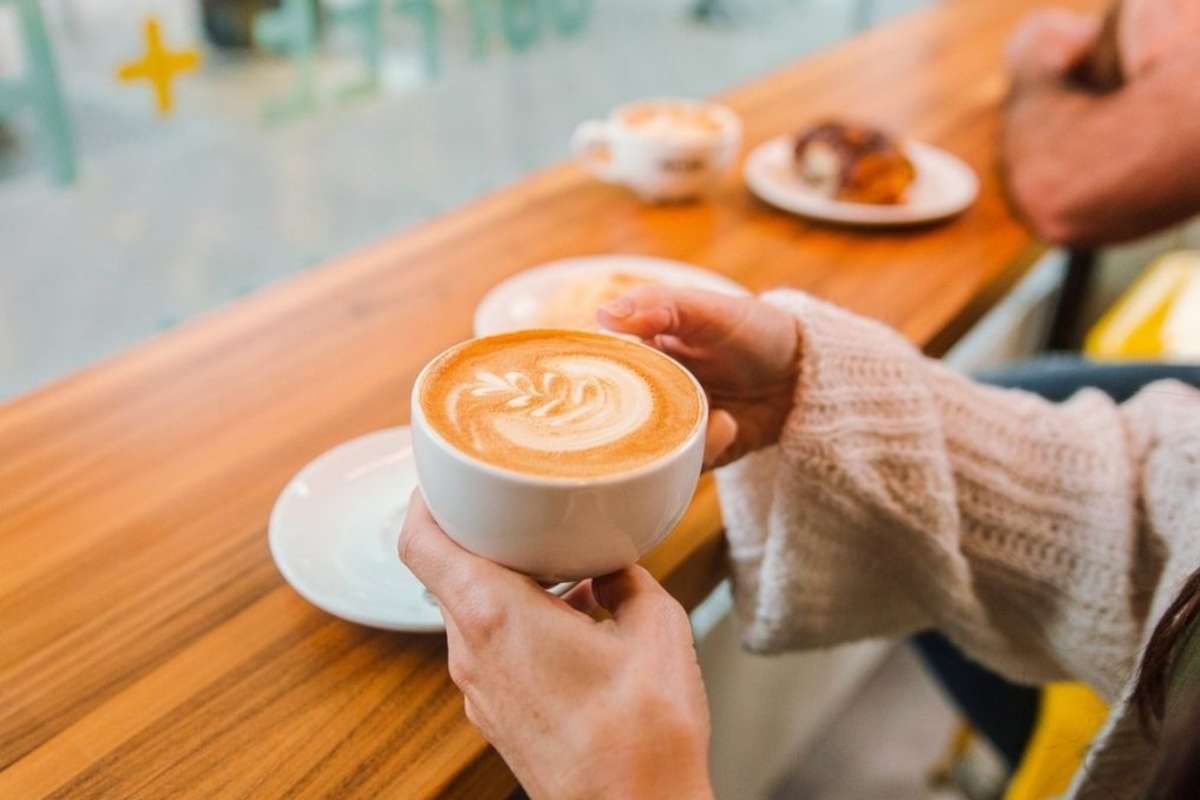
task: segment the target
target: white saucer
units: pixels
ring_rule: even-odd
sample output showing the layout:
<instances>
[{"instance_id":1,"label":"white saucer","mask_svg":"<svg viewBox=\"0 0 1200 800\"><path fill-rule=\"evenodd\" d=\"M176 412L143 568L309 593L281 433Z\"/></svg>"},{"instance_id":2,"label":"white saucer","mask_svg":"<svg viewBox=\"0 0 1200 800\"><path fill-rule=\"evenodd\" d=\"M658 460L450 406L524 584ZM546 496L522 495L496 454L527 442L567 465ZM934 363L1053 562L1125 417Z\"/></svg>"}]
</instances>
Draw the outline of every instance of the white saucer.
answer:
<instances>
[{"instance_id":1,"label":"white saucer","mask_svg":"<svg viewBox=\"0 0 1200 800\"><path fill-rule=\"evenodd\" d=\"M270 517L268 537L271 554L284 579L305 599L334 616L366 626L408 632L439 632L445 630L440 610L421 582L404 566L397 554L398 537L411 493L418 484L408 425L373 432L337 445L302 468L287 484L276 501ZM559 583L547 590L560 596L576 584Z\"/></svg>"},{"instance_id":2,"label":"white saucer","mask_svg":"<svg viewBox=\"0 0 1200 800\"><path fill-rule=\"evenodd\" d=\"M269 523L269 548L280 572L298 593L321 609L346 620L378 628L415 632L444 631L441 613L424 588L397 557L396 544L411 490L418 484L407 426L378 431L343 443L316 458L293 477L277 499Z\"/></svg>"},{"instance_id":3,"label":"white saucer","mask_svg":"<svg viewBox=\"0 0 1200 800\"><path fill-rule=\"evenodd\" d=\"M820 220L857 225L911 225L943 219L963 211L975 200L980 184L972 169L958 158L936 147L913 141L904 145L916 171L916 178L908 190L905 202L895 205L878 205L840 201L813 190L798 177L793 166L793 137L789 135L769 140L753 150L746 160L744 174L748 186L761 199L784 210Z\"/></svg>"},{"instance_id":4,"label":"white saucer","mask_svg":"<svg viewBox=\"0 0 1200 800\"><path fill-rule=\"evenodd\" d=\"M490 335L538 326L538 319L547 301L571 281L616 272L645 277L664 284L710 290L739 296L750 294L745 287L721 275L681 262L637 255L602 255L570 258L547 263L521 272L494 286L478 304L474 318L474 336Z\"/></svg>"}]
</instances>

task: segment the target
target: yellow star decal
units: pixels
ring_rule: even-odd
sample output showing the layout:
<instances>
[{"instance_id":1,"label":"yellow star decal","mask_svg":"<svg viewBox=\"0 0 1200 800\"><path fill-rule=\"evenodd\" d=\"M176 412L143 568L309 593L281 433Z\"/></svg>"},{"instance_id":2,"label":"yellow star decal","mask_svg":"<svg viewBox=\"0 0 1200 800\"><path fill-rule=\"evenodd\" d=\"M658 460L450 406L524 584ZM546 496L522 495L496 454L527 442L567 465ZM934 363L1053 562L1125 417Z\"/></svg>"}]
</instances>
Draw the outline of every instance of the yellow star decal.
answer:
<instances>
[{"instance_id":1,"label":"yellow star decal","mask_svg":"<svg viewBox=\"0 0 1200 800\"><path fill-rule=\"evenodd\" d=\"M150 17L145 20L144 29L147 49L141 59L122 64L117 71L117 79L123 82L149 81L154 91L157 109L160 115L168 115L173 108L172 82L176 74L195 70L199 66L201 59L200 53L192 49L170 50L163 46L160 25L157 18Z\"/></svg>"}]
</instances>

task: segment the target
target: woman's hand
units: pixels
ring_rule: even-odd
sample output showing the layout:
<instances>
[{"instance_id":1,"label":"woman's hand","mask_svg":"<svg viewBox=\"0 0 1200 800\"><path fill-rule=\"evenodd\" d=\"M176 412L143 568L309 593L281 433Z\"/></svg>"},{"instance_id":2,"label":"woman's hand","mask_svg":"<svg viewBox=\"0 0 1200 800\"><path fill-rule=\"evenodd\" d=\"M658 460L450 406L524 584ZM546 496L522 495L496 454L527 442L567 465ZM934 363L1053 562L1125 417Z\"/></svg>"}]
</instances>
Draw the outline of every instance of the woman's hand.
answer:
<instances>
[{"instance_id":1,"label":"woman's hand","mask_svg":"<svg viewBox=\"0 0 1200 800\"><path fill-rule=\"evenodd\" d=\"M433 520L418 490L412 496L399 544L399 556L438 599L446 622L450 676L464 693L466 714L498 751L531 797L570 800L577 798L712 798L706 767L710 721L686 612L646 571L638 566L575 586L563 599L548 593L533 580L467 552L449 539ZM612 617L597 621L600 608Z\"/></svg>"},{"instance_id":2,"label":"woman's hand","mask_svg":"<svg viewBox=\"0 0 1200 800\"><path fill-rule=\"evenodd\" d=\"M696 376L708 394L711 407L704 460L709 467L728 463L751 451L776 443L792 404L799 363L799 336L795 320L786 312L757 299L662 286L644 286L601 307L597 319L609 330L634 335L678 359Z\"/></svg>"}]
</instances>

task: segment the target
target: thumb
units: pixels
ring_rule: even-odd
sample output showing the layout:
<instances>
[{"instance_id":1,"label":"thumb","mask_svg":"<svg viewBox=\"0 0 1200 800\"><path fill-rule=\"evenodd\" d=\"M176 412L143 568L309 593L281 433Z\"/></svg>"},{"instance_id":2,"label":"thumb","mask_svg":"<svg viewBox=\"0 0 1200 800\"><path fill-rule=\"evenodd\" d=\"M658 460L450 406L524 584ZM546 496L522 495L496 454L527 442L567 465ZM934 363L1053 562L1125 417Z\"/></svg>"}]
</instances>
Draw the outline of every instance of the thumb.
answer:
<instances>
[{"instance_id":1,"label":"thumb","mask_svg":"<svg viewBox=\"0 0 1200 800\"><path fill-rule=\"evenodd\" d=\"M638 287L600 307L597 317L602 326L613 331L635 335L643 339L650 339L662 335L675 337L687 345L704 345L727 338L747 313L752 300L709 291L655 285Z\"/></svg>"}]
</instances>

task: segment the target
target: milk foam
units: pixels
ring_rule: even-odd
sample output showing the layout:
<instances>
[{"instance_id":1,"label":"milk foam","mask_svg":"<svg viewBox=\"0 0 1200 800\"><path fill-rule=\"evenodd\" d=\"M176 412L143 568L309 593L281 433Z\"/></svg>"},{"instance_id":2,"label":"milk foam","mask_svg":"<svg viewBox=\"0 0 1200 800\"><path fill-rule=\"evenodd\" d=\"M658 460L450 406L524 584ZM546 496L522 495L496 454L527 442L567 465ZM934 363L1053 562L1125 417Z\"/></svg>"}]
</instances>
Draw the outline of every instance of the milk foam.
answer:
<instances>
[{"instance_id":1,"label":"milk foam","mask_svg":"<svg viewBox=\"0 0 1200 800\"><path fill-rule=\"evenodd\" d=\"M446 394L446 415L451 424L464 433L478 452L485 455L493 439L478 427L489 426L502 447L504 443L535 451L552 452L588 450L618 441L634 433L649 420L654 409L654 395L645 379L629 367L598 356L543 357L535 367L498 373L482 369L475 371L473 380L456 385ZM463 413L464 403L473 406L471 413Z\"/></svg>"},{"instance_id":2,"label":"milk foam","mask_svg":"<svg viewBox=\"0 0 1200 800\"><path fill-rule=\"evenodd\" d=\"M668 104L638 106L628 110L624 116L625 123L638 131L643 135L666 140L672 140L680 138L713 137L720 133L722 126L720 120L713 114L702 108Z\"/></svg>"},{"instance_id":3,"label":"milk foam","mask_svg":"<svg viewBox=\"0 0 1200 800\"><path fill-rule=\"evenodd\" d=\"M428 424L454 448L496 466L526 474L576 478L585 478L623 472L653 461L677 449L694 432L703 414L703 397L683 367L647 347L604 334L556 329L515 331L463 343L439 357L423 375L419 403Z\"/></svg>"}]
</instances>

